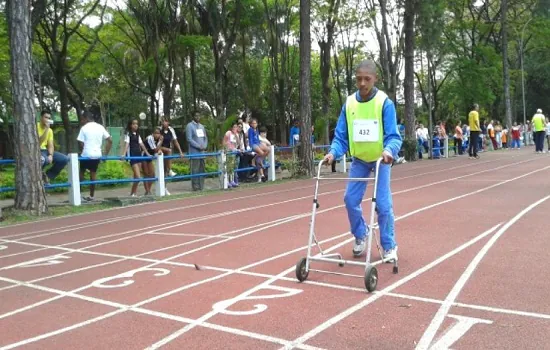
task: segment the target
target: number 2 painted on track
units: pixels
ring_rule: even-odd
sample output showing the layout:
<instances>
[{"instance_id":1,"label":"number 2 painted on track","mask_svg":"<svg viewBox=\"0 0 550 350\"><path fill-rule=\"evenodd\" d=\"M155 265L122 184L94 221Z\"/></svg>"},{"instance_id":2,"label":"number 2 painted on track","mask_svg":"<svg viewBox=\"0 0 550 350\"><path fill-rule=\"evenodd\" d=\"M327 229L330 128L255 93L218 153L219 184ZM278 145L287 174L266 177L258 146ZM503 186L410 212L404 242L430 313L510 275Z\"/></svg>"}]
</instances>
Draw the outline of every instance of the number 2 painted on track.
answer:
<instances>
[{"instance_id":1,"label":"number 2 painted on track","mask_svg":"<svg viewBox=\"0 0 550 350\"><path fill-rule=\"evenodd\" d=\"M162 268L145 268L126 272L118 275L107 277L95 281L90 285L97 288L118 288L125 287L134 283L135 281L134 279L130 279L136 274L140 272L151 271L157 271L152 275L157 277L166 275L170 273L170 270ZM105 284L116 279L123 279L120 283L116 284Z\"/></svg>"},{"instance_id":2,"label":"number 2 painted on track","mask_svg":"<svg viewBox=\"0 0 550 350\"><path fill-rule=\"evenodd\" d=\"M228 307L241 301L249 300L253 300L270 299L288 297L296 295L304 291L303 290L291 288L275 286L266 286L259 289L269 289L283 293L274 294L276 293L266 295L238 297L221 301L216 303L212 306L213 310L223 314L238 316L252 315L260 313L267 310L268 306L264 304L256 304L253 309L246 311L232 311L227 309Z\"/></svg>"}]
</instances>

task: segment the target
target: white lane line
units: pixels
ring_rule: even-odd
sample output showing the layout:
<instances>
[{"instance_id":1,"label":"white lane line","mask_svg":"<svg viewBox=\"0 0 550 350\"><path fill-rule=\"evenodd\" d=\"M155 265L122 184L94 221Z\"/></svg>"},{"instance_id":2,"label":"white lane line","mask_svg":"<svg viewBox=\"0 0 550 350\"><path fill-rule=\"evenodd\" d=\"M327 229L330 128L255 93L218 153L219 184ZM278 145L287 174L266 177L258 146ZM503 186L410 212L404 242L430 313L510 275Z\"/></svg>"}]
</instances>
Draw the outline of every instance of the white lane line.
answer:
<instances>
[{"instance_id":1,"label":"white lane line","mask_svg":"<svg viewBox=\"0 0 550 350\"><path fill-rule=\"evenodd\" d=\"M174 208L158 210L151 212L132 214L117 217L91 221L70 225L66 225L62 228L82 228L95 226L98 223L107 223L131 219L166 213L181 210L205 206L212 204L229 202L246 198L251 198L273 194L275 194L296 191L296 188L292 188L283 190L278 190L252 194L248 195L243 192L251 192L254 188L248 188L238 192L243 194L242 196L220 199L208 202L188 205ZM203 195L189 197L165 200L161 202L136 204L132 207L160 204L158 203L192 200L192 199L206 197ZM39 222L44 222L81 216L90 215L90 213L83 213L81 214L67 215L65 216L42 220ZM23 233L26 234L30 234L41 233L59 230L59 227L48 229L39 230ZM0 232L4 229L12 228L19 226L28 225L31 223L22 223L4 227L0 227ZM101 213L107 211L120 210L129 209L127 208L111 208L106 209L93 212L95 213ZM314 186L313 184L308 186L299 186L303 189ZM286 184L281 182L281 184L271 185L272 186L278 186ZM333 184L338 182L336 181L329 182L326 184ZM303 180L293 181L288 183L295 183Z\"/></svg>"},{"instance_id":2,"label":"white lane line","mask_svg":"<svg viewBox=\"0 0 550 350\"><path fill-rule=\"evenodd\" d=\"M154 232L148 232L147 235L169 236L186 237L193 237L214 238L230 238L229 236L219 235L196 234L188 233L184 233L164 232L160 232L156 231Z\"/></svg>"},{"instance_id":3,"label":"white lane line","mask_svg":"<svg viewBox=\"0 0 550 350\"><path fill-rule=\"evenodd\" d=\"M531 318L536 318L550 320L550 314L537 313L533 312L524 311L501 308L486 306L470 304L456 302L452 302L452 306L461 308L470 309L489 312L492 313L499 313L516 316L521 316ZM441 305L445 301L436 299L414 296L405 294L395 293L385 293L386 296L428 303L437 304Z\"/></svg>"},{"instance_id":4,"label":"white lane line","mask_svg":"<svg viewBox=\"0 0 550 350\"><path fill-rule=\"evenodd\" d=\"M66 327L14 343L1 348L0 349L10 349L19 346L26 345L44 339L86 326L93 323L107 319L123 312L130 311L160 318L188 324L196 320L161 312L105 300L92 297L88 297L71 292L66 292L50 288L27 284L28 287L53 293L58 295L52 299L56 300L65 297L70 297L89 302L119 309L103 315ZM206 322L200 325L205 328L221 331L232 334L284 345L291 343L287 340L261 334L209 323ZM24 311L37 307L46 303L46 301L34 303L33 307L29 306L11 313L0 316L0 319ZM305 345L299 348L306 350L318 350L321 348Z\"/></svg>"},{"instance_id":5,"label":"white lane line","mask_svg":"<svg viewBox=\"0 0 550 350\"><path fill-rule=\"evenodd\" d=\"M363 301L347 309L341 313L331 318L303 335L292 342L293 343L283 349L291 349L300 344L302 344L318 334L341 321L352 314L358 311L382 297L387 293L392 291L404 284L426 272L469 247L486 237L496 230L501 224L498 224L451 251L412 273L385 288L381 291L373 294Z\"/></svg>"},{"instance_id":6,"label":"white lane line","mask_svg":"<svg viewBox=\"0 0 550 350\"><path fill-rule=\"evenodd\" d=\"M195 320L186 326L153 344L146 349L157 349L167 344L171 341L175 339L211 318L219 313L219 310L215 309ZM243 300L248 296L261 289L271 284L279 278L284 276L296 268L295 267L291 267L271 278L254 287L247 290L234 298L230 299L226 305L227 308L236 303ZM330 248L325 250L325 252L329 252L343 245L348 243L348 239L339 243ZM319 256L320 253L316 255Z\"/></svg>"},{"instance_id":7,"label":"white lane line","mask_svg":"<svg viewBox=\"0 0 550 350\"><path fill-rule=\"evenodd\" d=\"M318 326L294 341L292 345L302 344L318 334L352 314L380 298L385 293L378 293L362 302L355 305ZM414 278L453 255L466 248L472 241L469 242L453 251L436 260L430 264L384 289L383 292L390 292L410 280ZM463 198L474 194L483 192L506 183L517 180L536 173L549 169L549 166L530 172L484 188L479 190L462 195L446 201L441 202L438 204L443 204L459 198ZM477 237L480 239L492 232L493 231L489 231ZM291 347L287 349L293 349Z\"/></svg>"},{"instance_id":8,"label":"white lane line","mask_svg":"<svg viewBox=\"0 0 550 350\"><path fill-rule=\"evenodd\" d=\"M26 311L67 296L103 305L114 307L124 308L105 315L68 327L16 343L17 344L22 345L49 337L99 321L113 316L128 309L128 306L118 303L78 294L77 293L90 287L91 284L74 290L69 292L61 291L51 288L32 284L15 280L10 278L0 277L0 281L4 281L55 294L56 296L19 309L0 316L0 318L8 317L20 312ZM305 246L300 248L277 255L240 268L236 270L232 270L226 273L192 283L166 293L148 299L133 305L129 308L136 308L151 302L179 292L188 289L237 273L237 271L251 268L282 257L293 254L306 248ZM342 238L349 233L345 233L322 241L321 243L325 243ZM15 344L11 344L7 349L11 349ZM135 271L148 267L137 268Z\"/></svg>"},{"instance_id":9,"label":"white lane line","mask_svg":"<svg viewBox=\"0 0 550 350\"><path fill-rule=\"evenodd\" d=\"M80 229L113 222L135 218L137 218L180 210L192 208L223 202L231 201L244 198L245 197L238 197L212 202L210 202L187 206L162 210L139 214L135 214L128 216L106 219L103 220L77 224L66 226L61 230L58 228L55 229L41 230L12 235L5 236L2 238L14 238L23 235L29 235L44 232L49 232L49 234L56 234L71 231L77 228ZM418 177L424 175L429 175L434 173L445 172L451 170L471 166L468 164L455 167L447 168L439 170L392 179L392 183L398 181L414 177ZM296 190L297 189L287 189L289 190L275 191L251 195L251 197L270 194L288 192ZM500 160L500 159L477 163L480 165L488 164L489 163ZM340 181L330 181L325 183L325 185L338 183ZM305 187L301 187L301 189L308 188L314 186L307 186ZM20 238L24 240L28 238ZM513 156L512 159L518 156ZM517 165L515 163L510 165ZM342 190L335 192L341 192Z\"/></svg>"},{"instance_id":10,"label":"white lane line","mask_svg":"<svg viewBox=\"0 0 550 350\"><path fill-rule=\"evenodd\" d=\"M525 215L542 203L546 201L550 196L546 196L524 209L509 221L500 229L496 232L477 254L457 281L449 293L440 307L418 343L416 349L421 350L427 350L431 344L436 334L453 304L463 288L487 253L501 236L513 225Z\"/></svg>"}]
</instances>

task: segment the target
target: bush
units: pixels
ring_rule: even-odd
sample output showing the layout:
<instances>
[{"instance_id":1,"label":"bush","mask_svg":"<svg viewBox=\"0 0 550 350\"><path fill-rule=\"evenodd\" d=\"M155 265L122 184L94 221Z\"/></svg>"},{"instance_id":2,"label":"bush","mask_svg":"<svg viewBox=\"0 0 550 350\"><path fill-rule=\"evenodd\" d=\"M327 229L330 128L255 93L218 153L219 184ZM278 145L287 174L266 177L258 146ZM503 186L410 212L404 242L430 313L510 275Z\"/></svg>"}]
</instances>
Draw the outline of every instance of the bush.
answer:
<instances>
[{"instance_id":1,"label":"bush","mask_svg":"<svg viewBox=\"0 0 550 350\"><path fill-rule=\"evenodd\" d=\"M97 180L106 180L130 178L133 174L128 162L112 161L109 161L100 163L97 174ZM15 167L7 167L0 171L0 187L15 187ZM67 183L68 181L68 173L65 167L60 173L52 182L52 184ZM5 192L0 194L0 199L15 198L15 192ZM61 193L69 191L67 188L56 188L47 190L49 192ZM116 187L127 186L127 184L104 184L99 187L108 187L112 188ZM81 190L85 191L90 186L81 186ZM86 172L85 179L89 179L89 172ZM44 168L46 171L49 167Z\"/></svg>"}]
</instances>

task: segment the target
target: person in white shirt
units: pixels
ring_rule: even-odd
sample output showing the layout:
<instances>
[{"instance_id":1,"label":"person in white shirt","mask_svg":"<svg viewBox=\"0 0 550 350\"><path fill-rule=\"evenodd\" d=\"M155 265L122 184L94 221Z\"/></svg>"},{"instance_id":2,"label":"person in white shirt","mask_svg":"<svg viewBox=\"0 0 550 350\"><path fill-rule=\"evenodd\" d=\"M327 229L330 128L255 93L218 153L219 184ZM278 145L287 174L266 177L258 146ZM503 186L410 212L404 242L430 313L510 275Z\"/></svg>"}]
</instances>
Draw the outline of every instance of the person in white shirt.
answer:
<instances>
[{"instance_id":1,"label":"person in white shirt","mask_svg":"<svg viewBox=\"0 0 550 350\"><path fill-rule=\"evenodd\" d=\"M107 155L109 153L112 146L112 138L103 125L95 122L94 115L88 111L84 111L81 117L81 122L82 126L77 139L81 148L81 157L90 159L80 160L80 180L83 181L86 170L89 170L90 174L90 181L96 181L96 174L100 160L103 154ZM90 196L83 199L87 201L93 201L95 192L95 184L90 184ZM102 154L102 147L104 139L106 142L105 152Z\"/></svg>"}]
</instances>

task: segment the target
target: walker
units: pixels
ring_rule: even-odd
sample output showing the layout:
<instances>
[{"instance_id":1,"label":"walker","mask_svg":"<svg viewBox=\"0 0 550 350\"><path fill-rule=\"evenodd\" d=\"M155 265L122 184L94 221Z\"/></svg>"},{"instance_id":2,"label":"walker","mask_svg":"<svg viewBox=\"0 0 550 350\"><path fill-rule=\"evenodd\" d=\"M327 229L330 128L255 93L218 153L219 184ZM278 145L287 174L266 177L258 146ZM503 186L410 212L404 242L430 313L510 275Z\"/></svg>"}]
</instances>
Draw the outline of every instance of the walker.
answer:
<instances>
[{"instance_id":1,"label":"walker","mask_svg":"<svg viewBox=\"0 0 550 350\"><path fill-rule=\"evenodd\" d=\"M299 282L305 281L311 271L333 274L337 275L364 278L364 283L368 292L372 292L376 289L378 280L378 272L375 266L387 262L393 262L393 273L398 274L398 264L397 259L388 260L384 260L382 250L375 232L378 228L378 224L374 224L374 218L376 207L376 194L379 168L382 158L377 160L373 178L345 178L323 177L320 174L324 159L319 163L314 195L308 242L307 256L299 261L296 266L296 276ZM367 242L366 258L365 262L349 260L344 260L340 253L325 254L316 238L314 230L316 212L319 207L318 195L319 183L320 180L336 180L359 181L365 181L374 180L371 211L369 227L370 231ZM317 261L335 263L342 267L347 264L352 265L365 266L364 276L336 272L311 269L310 267L311 261ZM372 237L375 237L377 248L380 255L381 259L371 263L371 257ZM314 242L320 252L320 256L312 256L312 246Z\"/></svg>"}]
</instances>

